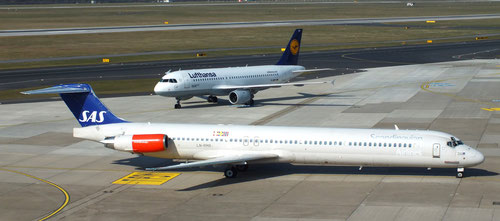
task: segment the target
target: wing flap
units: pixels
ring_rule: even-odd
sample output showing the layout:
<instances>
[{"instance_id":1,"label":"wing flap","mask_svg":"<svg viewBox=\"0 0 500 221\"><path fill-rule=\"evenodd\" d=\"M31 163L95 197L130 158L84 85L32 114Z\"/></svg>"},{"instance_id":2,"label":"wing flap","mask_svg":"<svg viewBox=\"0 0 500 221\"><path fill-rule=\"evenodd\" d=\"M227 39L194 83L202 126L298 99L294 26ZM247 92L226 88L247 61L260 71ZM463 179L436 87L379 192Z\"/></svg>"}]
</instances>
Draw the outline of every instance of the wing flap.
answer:
<instances>
[{"instance_id":1,"label":"wing flap","mask_svg":"<svg viewBox=\"0 0 500 221\"><path fill-rule=\"evenodd\" d=\"M321 69L314 69L300 70L291 71L294 73L300 73L300 74L313 72L328 71L333 70L335 69L327 68L323 68Z\"/></svg>"},{"instance_id":2,"label":"wing flap","mask_svg":"<svg viewBox=\"0 0 500 221\"><path fill-rule=\"evenodd\" d=\"M177 169L197 167L201 167L205 166L214 165L231 164L242 163L250 161L266 159L277 158L278 156L277 154L269 153L243 153L245 154L222 156L213 158L189 163L183 163L176 165L168 166L164 167L150 168L146 168L146 170L151 171L162 170Z\"/></svg>"},{"instance_id":3,"label":"wing flap","mask_svg":"<svg viewBox=\"0 0 500 221\"><path fill-rule=\"evenodd\" d=\"M240 89L244 89L263 88L268 88L286 86L300 86L309 85L320 84L329 83L325 81L322 82L299 82L285 83L269 84L249 85L222 85L214 87L214 89L223 89L227 90L229 89L233 90Z\"/></svg>"}]
</instances>

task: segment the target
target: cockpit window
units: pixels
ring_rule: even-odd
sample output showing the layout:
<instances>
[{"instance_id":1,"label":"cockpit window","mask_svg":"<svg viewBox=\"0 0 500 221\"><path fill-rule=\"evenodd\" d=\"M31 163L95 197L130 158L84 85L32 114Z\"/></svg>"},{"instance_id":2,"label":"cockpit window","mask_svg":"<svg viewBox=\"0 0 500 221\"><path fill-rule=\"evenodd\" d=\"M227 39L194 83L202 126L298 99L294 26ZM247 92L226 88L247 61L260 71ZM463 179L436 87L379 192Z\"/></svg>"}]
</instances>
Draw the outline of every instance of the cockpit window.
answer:
<instances>
[{"instance_id":1,"label":"cockpit window","mask_svg":"<svg viewBox=\"0 0 500 221\"><path fill-rule=\"evenodd\" d=\"M160 82L175 83L177 83L177 80L175 79L161 79Z\"/></svg>"},{"instance_id":2,"label":"cockpit window","mask_svg":"<svg viewBox=\"0 0 500 221\"><path fill-rule=\"evenodd\" d=\"M454 137L449 138L451 139L451 140L447 142L447 145L451 147L455 147L459 145L463 145L464 143L460 140Z\"/></svg>"}]
</instances>

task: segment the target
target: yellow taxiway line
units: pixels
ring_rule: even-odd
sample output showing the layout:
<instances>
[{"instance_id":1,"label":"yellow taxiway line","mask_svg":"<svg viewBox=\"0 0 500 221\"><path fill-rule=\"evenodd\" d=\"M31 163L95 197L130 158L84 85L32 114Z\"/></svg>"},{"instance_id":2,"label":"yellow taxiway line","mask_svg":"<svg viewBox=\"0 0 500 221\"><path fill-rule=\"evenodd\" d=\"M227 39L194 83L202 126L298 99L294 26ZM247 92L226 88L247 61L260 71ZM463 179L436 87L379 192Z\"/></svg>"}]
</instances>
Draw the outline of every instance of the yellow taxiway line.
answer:
<instances>
[{"instance_id":1,"label":"yellow taxiway line","mask_svg":"<svg viewBox=\"0 0 500 221\"><path fill-rule=\"evenodd\" d=\"M41 221L46 220L53 216L59 212L65 207L66 207L69 202L70 197L68 192L64 189L56 184L38 177L36 177L32 175L17 171L4 168L0 167L0 171L1 170L18 174L23 175L30 178L35 179L50 185L56 188L62 192L64 194L65 198L65 199L61 206L57 209L51 213L44 217L38 220Z\"/></svg>"}]
</instances>

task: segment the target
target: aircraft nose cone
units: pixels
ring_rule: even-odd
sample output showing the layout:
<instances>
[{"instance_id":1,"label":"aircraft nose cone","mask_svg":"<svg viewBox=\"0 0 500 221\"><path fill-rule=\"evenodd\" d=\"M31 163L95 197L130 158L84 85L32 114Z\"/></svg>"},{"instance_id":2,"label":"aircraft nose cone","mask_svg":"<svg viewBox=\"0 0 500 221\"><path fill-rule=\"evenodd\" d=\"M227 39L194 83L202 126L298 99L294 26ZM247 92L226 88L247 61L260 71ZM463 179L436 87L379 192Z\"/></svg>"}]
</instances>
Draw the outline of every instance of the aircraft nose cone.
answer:
<instances>
[{"instance_id":1,"label":"aircraft nose cone","mask_svg":"<svg viewBox=\"0 0 500 221\"><path fill-rule=\"evenodd\" d=\"M154 92L159 95L162 91L162 87L161 83L157 83L154 88Z\"/></svg>"},{"instance_id":2,"label":"aircraft nose cone","mask_svg":"<svg viewBox=\"0 0 500 221\"><path fill-rule=\"evenodd\" d=\"M477 150L471 148L471 154L470 163L473 165L478 165L484 162L485 158L483 154Z\"/></svg>"},{"instance_id":3,"label":"aircraft nose cone","mask_svg":"<svg viewBox=\"0 0 500 221\"><path fill-rule=\"evenodd\" d=\"M477 164L480 164L484 162L485 158L483 154L481 152L477 151L476 156L477 160Z\"/></svg>"}]
</instances>

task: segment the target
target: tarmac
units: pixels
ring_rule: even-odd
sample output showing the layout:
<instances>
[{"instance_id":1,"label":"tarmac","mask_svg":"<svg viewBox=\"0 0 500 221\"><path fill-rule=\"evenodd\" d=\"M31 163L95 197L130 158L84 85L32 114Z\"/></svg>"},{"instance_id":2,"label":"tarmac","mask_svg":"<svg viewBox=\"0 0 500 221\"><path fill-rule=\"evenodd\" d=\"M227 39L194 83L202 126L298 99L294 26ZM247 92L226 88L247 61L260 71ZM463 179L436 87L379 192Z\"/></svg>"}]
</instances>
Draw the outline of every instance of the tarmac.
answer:
<instances>
[{"instance_id":1,"label":"tarmac","mask_svg":"<svg viewBox=\"0 0 500 221\"><path fill-rule=\"evenodd\" d=\"M62 101L8 104L0 104L0 220L28 220L48 218L52 220L261 220L270 221L315 220L500 220L500 86L500 60L470 60L424 64L400 65L388 67L365 68L355 73L324 77L317 80L335 81L335 85L327 84L310 87L289 87L270 89L257 93L255 107L234 106L229 104L226 97L219 97L219 104L212 104L198 98L183 102L183 109L173 109L175 100L153 95L143 96L104 98L103 102L117 115L131 121L228 124L371 128L394 128L395 123L400 129L430 129L451 133L469 145L477 148L487 157L483 164L465 170L466 177L462 179L455 178L456 169L398 168L366 168L338 166L280 164L251 165L248 171L233 179L225 179L220 168L203 168L156 173L146 172L140 168L177 164L170 160L145 157L111 150L98 143L72 138L72 128L80 126Z\"/></svg>"},{"instance_id":2,"label":"tarmac","mask_svg":"<svg viewBox=\"0 0 500 221\"><path fill-rule=\"evenodd\" d=\"M116 64L109 64L85 66L58 67L6 70L0 70L0 94L4 90L32 87L52 86L57 84L104 80L116 80L150 78L160 79L168 70L179 70L228 67L236 67L258 65L273 65L280 59L281 54L273 54L218 57L211 57L209 52L207 57L198 59L170 60ZM328 51L300 52L299 64L309 69L316 68L334 68L333 72L325 72L319 77L323 77L356 72L360 69L410 64L419 64L463 60L496 58L500 49L500 40L482 40L478 41L417 45L406 45L393 47L373 48L362 48ZM318 77L318 75L304 75L300 80ZM13 102L0 99L0 103L6 103Z\"/></svg>"}]
</instances>

